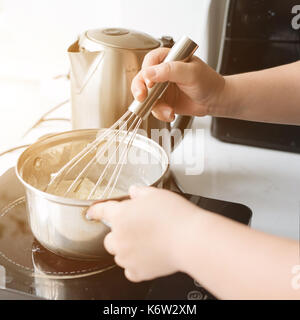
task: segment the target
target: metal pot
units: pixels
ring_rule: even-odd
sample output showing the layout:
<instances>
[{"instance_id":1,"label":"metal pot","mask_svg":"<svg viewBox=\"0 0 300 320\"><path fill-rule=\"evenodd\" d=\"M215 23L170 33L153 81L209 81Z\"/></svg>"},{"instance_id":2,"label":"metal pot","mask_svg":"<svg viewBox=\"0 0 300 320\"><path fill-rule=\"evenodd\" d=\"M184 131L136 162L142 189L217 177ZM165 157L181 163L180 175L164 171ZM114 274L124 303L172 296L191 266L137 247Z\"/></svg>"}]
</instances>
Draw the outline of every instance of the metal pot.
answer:
<instances>
[{"instance_id":1,"label":"metal pot","mask_svg":"<svg viewBox=\"0 0 300 320\"><path fill-rule=\"evenodd\" d=\"M85 217L86 209L96 200L81 200L63 197L58 195L47 193L46 190L52 174L56 173L59 169L77 154L88 143L92 142L103 130L87 129L85 130L77 130L51 135L33 144L24 151L19 158L16 169L17 176L25 187L28 219L30 227L35 237L44 247L57 254L70 258L88 260L107 258L108 254L103 246L103 240L109 229L104 223L96 221L88 221ZM154 141L141 135L137 135L132 145L133 156L136 151L139 157L133 157L124 165L118 186L126 195L129 186L134 183L145 185L161 186L163 176L168 172L168 157L165 151ZM96 181L104 164L99 162L95 164L88 177L92 181ZM66 177L73 180L77 173L72 176Z\"/></svg>"}]
</instances>

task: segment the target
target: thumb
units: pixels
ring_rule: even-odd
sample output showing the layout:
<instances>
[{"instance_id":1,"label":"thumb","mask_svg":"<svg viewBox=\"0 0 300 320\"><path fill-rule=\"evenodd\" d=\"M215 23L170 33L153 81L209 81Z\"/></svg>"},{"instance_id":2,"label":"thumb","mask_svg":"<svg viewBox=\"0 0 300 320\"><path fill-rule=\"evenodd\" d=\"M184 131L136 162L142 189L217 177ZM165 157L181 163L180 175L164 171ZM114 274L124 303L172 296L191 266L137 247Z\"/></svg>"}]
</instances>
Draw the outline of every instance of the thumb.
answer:
<instances>
[{"instance_id":1,"label":"thumb","mask_svg":"<svg viewBox=\"0 0 300 320\"><path fill-rule=\"evenodd\" d=\"M190 79L191 75L190 64L185 62L179 61L171 61L152 66L143 69L142 72L143 77L150 82L164 82L169 81L175 83L188 83Z\"/></svg>"},{"instance_id":2,"label":"thumb","mask_svg":"<svg viewBox=\"0 0 300 320\"><path fill-rule=\"evenodd\" d=\"M89 207L86 213L86 216L87 220L102 220L106 224L110 226L111 225L111 221L114 215L116 214L119 203L116 201L107 201L109 202L105 202L93 204Z\"/></svg>"},{"instance_id":3,"label":"thumb","mask_svg":"<svg viewBox=\"0 0 300 320\"><path fill-rule=\"evenodd\" d=\"M129 194L131 198L136 198L144 196L149 194L155 188L151 187L145 186L132 185L129 189Z\"/></svg>"}]
</instances>

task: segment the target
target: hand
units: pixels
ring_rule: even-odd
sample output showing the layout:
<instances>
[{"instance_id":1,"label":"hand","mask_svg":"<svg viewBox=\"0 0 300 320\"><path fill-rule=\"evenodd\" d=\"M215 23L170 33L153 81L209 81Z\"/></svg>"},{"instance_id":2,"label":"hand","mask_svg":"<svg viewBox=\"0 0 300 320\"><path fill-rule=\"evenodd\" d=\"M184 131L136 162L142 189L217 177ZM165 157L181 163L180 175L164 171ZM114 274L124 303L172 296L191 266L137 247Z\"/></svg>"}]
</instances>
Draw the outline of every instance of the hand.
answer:
<instances>
[{"instance_id":1,"label":"hand","mask_svg":"<svg viewBox=\"0 0 300 320\"><path fill-rule=\"evenodd\" d=\"M133 187L129 189L131 198L132 199L120 202L113 201L97 204L91 207L88 211L89 218L105 221L111 225L111 232L105 237L104 244L107 251L115 256L115 260L117 264L125 269L125 274L128 279L135 282L170 274L178 271L179 267L178 259L182 253L180 249L181 242L186 238L186 234L193 215L198 213L200 209L182 197L170 191L148 187Z\"/></svg>"},{"instance_id":2,"label":"hand","mask_svg":"<svg viewBox=\"0 0 300 320\"><path fill-rule=\"evenodd\" d=\"M197 57L193 56L189 62L174 61L174 62L161 63L168 53L170 49L164 48L159 48L151 51L145 56L141 70L132 81L131 89L134 96L137 100L142 101L147 97L147 87L151 88L156 82L164 82L169 81L170 85L161 99L156 104L152 110L153 115L158 119L169 122L174 120L174 113L186 115L204 116L209 114L214 115L215 109L218 103L225 84L225 79Z\"/></svg>"}]
</instances>

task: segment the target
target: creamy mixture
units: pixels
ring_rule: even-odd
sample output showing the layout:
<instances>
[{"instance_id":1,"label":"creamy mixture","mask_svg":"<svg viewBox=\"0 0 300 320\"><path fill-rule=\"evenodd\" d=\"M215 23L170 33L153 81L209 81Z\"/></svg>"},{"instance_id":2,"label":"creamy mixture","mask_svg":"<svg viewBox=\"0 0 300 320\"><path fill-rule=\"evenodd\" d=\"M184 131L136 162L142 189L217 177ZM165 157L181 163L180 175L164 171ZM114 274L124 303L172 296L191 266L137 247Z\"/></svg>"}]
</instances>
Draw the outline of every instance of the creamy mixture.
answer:
<instances>
[{"instance_id":1,"label":"creamy mixture","mask_svg":"<svg viewBox=\"0 0 300 320\"><path fill-rule=\"evenodd\" d=\"M80 185L73 190L73 191L68 194L68 197L81 200L87 200L90 193L94 187L96 185L90 179L86 178L84 178ZM73 180L64 180L59 183L58 188L57 188L55 193L58 195L63 195L68 188L72 184ZM100 199L101 196L106 187L105 185L101 185L96 188L94 195L93 194L92 199ZM126 194L124 191L115 187L109 198L113 198L123 196ZM110 192L106 192L107 195Z\"/></svg>"}]
</instances>

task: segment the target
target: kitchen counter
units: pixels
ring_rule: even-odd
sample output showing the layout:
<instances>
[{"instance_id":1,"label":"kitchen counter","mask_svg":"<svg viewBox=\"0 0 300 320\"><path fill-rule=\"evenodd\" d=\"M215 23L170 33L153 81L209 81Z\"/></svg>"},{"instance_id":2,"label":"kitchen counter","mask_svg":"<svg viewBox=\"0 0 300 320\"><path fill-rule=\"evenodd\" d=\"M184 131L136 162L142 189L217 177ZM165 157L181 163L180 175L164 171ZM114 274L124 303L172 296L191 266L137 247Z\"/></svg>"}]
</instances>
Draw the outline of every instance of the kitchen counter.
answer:
<instances>
[{"instance_id":1,"label":"kitchen counter","mask_svg":"<svg viewBox=\"0 0 300 320\"><path fill-rule=\"evenodd\" d=\"M235 202L240 202L251 208L253 214L251 226L256 229L277 235L295 239L299 239L300 196L300 154L296 154L226 143L222 142L211 136L210 131L211 117L195 118L192 127L194 129L204 129L204 138L197 147L204 148L204 169L202 174L186 176L184 166L178 165L172 165L174 173L182 188L186 192L208 197ZM174 160L182 154L185 143L191 144L191 137L187 136L175 151Z\"/></svg>"}]
</instances>

